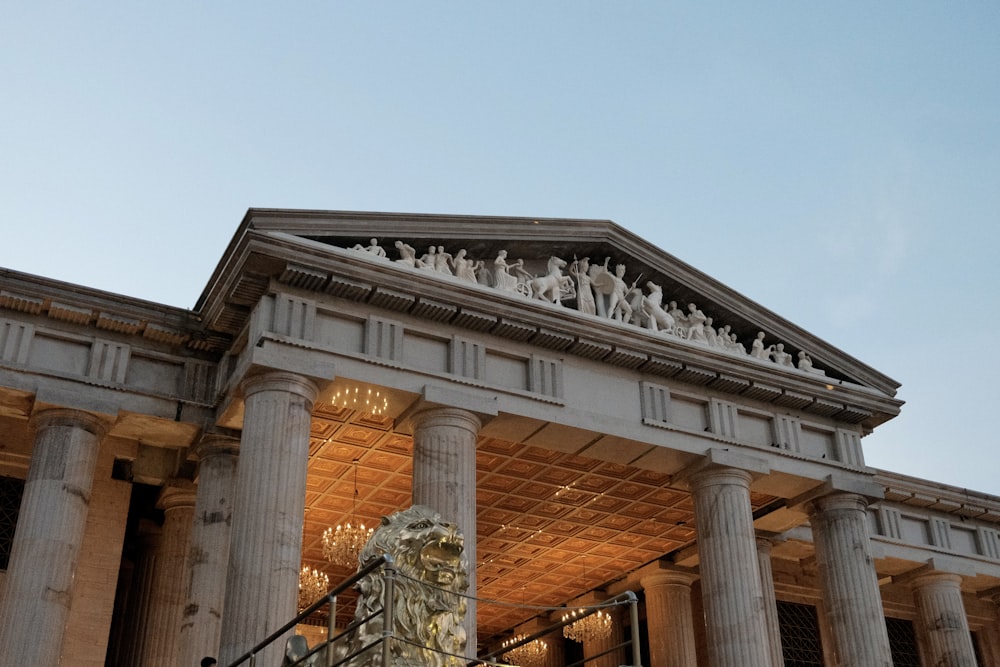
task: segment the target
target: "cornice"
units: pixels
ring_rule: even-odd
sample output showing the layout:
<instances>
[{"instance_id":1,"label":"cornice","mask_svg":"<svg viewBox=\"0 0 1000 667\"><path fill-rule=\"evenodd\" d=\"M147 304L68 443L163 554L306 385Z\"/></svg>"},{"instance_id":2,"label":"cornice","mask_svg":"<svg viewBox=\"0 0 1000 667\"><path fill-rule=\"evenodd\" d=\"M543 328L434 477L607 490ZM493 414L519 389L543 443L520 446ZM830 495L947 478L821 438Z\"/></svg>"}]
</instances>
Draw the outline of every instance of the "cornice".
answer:
<instances>
[{"instance_id":1,"label":"cornice","mask_svg":"<svg viewBox=\"0 0 1000 667\"><path fill-rule=\"evenodd\" d=\"M885 500L921 508L935 510L965 518L985 520L994 523L1000 523L1000 497L967 489L921 479L880 469L875 471L874 481L885 488Z\"/></svg>"},{"instance_id":2,"label":"cornice","mask_svg":"<svg viewBox=\"0 0 1000 667\"><path fill-rule=\"evenodd\" d=\"M198 350L211 350L216 343L203 327L199 316L194 312L123 295L94 289L6 269L0 269L0 314L5 310L47 318L59 322L91 327L105 331L128 336L137 336L152 342Z\"/></svg>"}]
</instances>

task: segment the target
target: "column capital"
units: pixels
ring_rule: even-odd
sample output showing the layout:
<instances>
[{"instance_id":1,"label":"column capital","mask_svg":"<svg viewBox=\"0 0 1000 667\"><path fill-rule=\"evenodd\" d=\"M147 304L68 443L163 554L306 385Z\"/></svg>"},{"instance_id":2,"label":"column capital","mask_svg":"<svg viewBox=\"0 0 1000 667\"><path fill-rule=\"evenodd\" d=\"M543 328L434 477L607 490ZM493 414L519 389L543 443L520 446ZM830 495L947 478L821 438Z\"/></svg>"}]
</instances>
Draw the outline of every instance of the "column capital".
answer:
<instances>
[{"instance_id":1,"label":"column capital","mask_svg":"<svg viewBox=\"0 0 1000 667\"><path fill-rule=\"evenodd\" d=\"M177 479L179 480L172 480L162 488L156 504L157 508L167 511L182 508L194 508L196 496L196 488L193 482Z\"/></svg>"},{"instance_id":2,"label":"column capital","mask_svg":"<svg viewBox=\"0 0 1000 667\"><path fill-rule=\"evenodd\" d=\"M671 486L690 489L718 484L736 484L749 486L754 478L766 475L770 472L770 465L764 460L723 449L709 449L701 459L681 470L671 479Z\"/></svg>"},{"instance_id":3,"label":"column capital","mask_svg":"<svg viewBox=\"0 0 1000 667\"><path fill-rule=\"evenodd\" d=\"M425 385L420 399L397 418L397 423L408 426L412 429L416 427L415 421L420 414L429 410L449 408L474 415L478 421L476 427L477 433L481 426L497 415L499 410L496 396L492 395L485 396L466 391L459 391L434 385Z\"/></svg>"},{"instance_id":4,"label":"column capital","mask_svg":"<svg viewBox=\"0 0 1000 667\"><path fill-rule=\"evenodd\" d=\"M306 399L310 404L314 402L319 392L319 387L312 379L306 376L286 371L276 370L249 375L241 381L240 388L245 398L264 391L282 391L298 395Z\"/></svg>"},{"instance_id":5,"label":"column capital","mask_svg":"<svg viewBox=\"0 0 1000 667\"><path fill-rule=\"evenodd\" d=\"M645 591L662 586L671 586L675 585L684 586L690 588L693 583L698 580L699 576L696 572L670 568L653 571L641 575L639 579L639 583Z\"/></svg>"},{"instance_id":6,"label":"column capital","mask_svg":"<svg viewBox=\"0 0 1000 667\"><path fill-rule=\"evenodd\" d=\"M813 506L815 501L825 497L844 496L857 496L863 501L865 510L870 503L884 498L884 490L882 486L869 477L861 477L838 475L829 475L825 481L813 488L788 501L787 506L791 508L800 507L810 514L814 511ZM833 509L833 504L845 505L842 509L847 509L846 505L851 502L845 499L834 503L826 502L828 508Z\"/></svg>"},{"instance_id":7,"label":"column capital","mask_svg":"<svg viewBox=\"0 0 1000 667\"><path fill-rule=\"evenodd\" d=\"M217 433L206 433L191 448L191 452L198 458L199 462L211 457L221 455L229 455L236 456L239 452L240 441L238 437Z\"/></svg>"},{"instance_id":8,"label":"column capital","mask_svg":"<svg viewBox=\"0 0 1000 667\"><path fill-rule=\"evenodd\" d=\"M52 427L65 426L83 429L100 439L104 437L109 429L110 425L107 418L89 412L72 408L52 407L39 410L33 414L30 421L31 426L37 430Z\"/></svg>"},{"instance_id":9,"label":"column capital","mask_svg":"<svg viewBox=\"0 0 1000 667\"><path fill-rule=\"evenodd\" d=\"M960 583L963 577L973 577L977 574L973 566L957 559L949 558L934 557L927 559L926 563L909 571L892 577L893 583L895 583L917 587L929 584L936 580L944 581L950 578L956 578Z\"/></svg>"}]
</instances>

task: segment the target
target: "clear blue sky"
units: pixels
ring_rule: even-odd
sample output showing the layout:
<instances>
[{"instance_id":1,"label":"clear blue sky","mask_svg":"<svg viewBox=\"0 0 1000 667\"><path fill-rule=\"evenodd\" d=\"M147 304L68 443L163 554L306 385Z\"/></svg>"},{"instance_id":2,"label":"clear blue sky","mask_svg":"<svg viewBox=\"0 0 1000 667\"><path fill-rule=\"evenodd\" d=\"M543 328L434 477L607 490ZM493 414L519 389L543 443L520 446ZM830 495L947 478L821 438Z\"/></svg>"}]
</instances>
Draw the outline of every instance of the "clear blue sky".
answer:
<instances>
[{"instance_id":1,"label":"clear blue sky","mask_svg":"<svg viewBox=\"0 0 1000 667\"><path fill-rule=\"evenodd\" d=\"M609 218L898 380L907 403L903 415L864 440L869 464L1000 495L997 463L1000 363L997 249L1000 231L1000 4L993 2L732 3L608 2L324 2L4 3L0 27L0 202L4 211L0 266L180 306L192 307L243 214L250 206L530 216Z\"/></svg>"}]
</instances>

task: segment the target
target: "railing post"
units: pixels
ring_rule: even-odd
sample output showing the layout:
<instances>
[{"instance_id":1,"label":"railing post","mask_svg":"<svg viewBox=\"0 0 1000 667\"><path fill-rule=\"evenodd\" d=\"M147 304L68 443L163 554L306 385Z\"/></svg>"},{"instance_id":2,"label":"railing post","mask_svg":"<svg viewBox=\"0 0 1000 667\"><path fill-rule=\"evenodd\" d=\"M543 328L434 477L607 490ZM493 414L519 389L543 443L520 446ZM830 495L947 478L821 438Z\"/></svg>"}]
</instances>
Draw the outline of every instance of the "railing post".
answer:
<instances>
[{"instance_id":1,"label":"railing post","mask_svg":"<svg viewBox=\"0 0 1000 667\"><path fill-rule=\"evenodd\" d=\"M384 569L385 585L383 605L383 626L382 667L389 667L391 663L391 642L394 636L394 592L396 571L393 560L387 554Z\"/></svg>"},{"instance_id":2,"label":"railing post","mask_svg":"<svg viewBox=\"0 0 1000 667\"><path fill-rule=\"evenodd\" d=\"M632 591L627 591L626 595L628 596L630 611L631 631L632 665L635 667L641 667L641 654L639 621L637 605L638 601L637 597Z\"/></svg>"},{"instance_id":3,"label":"railing post","mask_svg":"<svg viewBox=\"0 0 1000 667\"><path fill-rule=\"evenodd\" d=\"M335 625L336 621L337 605L337 595L328 595L329 601L326 648L324 652L326 656L326 663L327 667L333 667L335 656L332 643L336 633Z\"/></svg>"}]
</instances>

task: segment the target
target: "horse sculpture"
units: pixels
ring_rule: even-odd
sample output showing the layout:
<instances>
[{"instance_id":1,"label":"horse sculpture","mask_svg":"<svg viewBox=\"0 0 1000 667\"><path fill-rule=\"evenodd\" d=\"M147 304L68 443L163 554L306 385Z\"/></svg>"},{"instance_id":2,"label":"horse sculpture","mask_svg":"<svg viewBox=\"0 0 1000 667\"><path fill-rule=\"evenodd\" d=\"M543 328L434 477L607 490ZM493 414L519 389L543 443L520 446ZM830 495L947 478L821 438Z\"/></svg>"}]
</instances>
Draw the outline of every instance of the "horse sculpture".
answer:
<instances>
[{"instance_id":1,"label":"horse sculpture","mask_svg":"<svg viewBox=\"0 0 1000 667\"><path fill-rule=\"evenodd\" d=\"M567 265L566 261L558 257L552 256L548 261L547 274L531 279L528 283L531 297L549 302L561 306L561 297L564 290L569 290L572 286L572 278L563 275L562 270Z\"/></svg>"}]
</instances>

